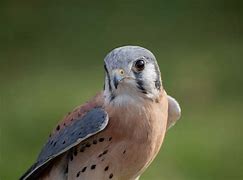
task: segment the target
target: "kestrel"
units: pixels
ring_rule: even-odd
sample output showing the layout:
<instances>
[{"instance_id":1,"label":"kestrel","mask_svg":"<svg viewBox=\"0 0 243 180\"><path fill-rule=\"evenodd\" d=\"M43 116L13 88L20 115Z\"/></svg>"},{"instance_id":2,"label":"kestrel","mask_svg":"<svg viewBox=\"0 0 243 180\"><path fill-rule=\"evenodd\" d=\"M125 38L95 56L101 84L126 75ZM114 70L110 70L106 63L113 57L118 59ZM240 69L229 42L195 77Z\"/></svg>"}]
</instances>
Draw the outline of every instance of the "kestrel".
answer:
<instances>
[{"instance_id":1,"label":"kestrel","mask_svg":"<svg viewBox=\"0 0 243 180\"><path fill-rule=\"evenodd\" d=\"M112 50L105 58L104 63L104 67L106 74L104 86L104 90L87 103L75 109L70 113L58 124L50 135L48 140L42 149L36 161L31 167L20 179L27 180L33 179L54 180L78 179L85 180L104 180L108 179L119 180L137 180L139 177L151 163L159 151L165 135L166 130L176 122L180 117L180 107L175 99L167 95L162 85L160 70L155 57L150 51L144 48L136 46L124 46Z\"/></svg>"}]
</instances>

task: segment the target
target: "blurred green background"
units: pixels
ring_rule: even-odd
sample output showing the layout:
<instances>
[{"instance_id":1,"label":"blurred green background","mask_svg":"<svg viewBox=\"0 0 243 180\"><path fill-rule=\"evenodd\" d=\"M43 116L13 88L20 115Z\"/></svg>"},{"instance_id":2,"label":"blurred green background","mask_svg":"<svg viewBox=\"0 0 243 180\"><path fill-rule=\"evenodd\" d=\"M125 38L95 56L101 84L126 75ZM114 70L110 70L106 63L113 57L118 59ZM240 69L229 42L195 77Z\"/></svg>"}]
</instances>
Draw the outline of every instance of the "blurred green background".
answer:
<instances>
[{"instance_id":1,"label":"blurred green background","mask_svg":"<svg viewBox=\"0 0 243 180\"><path fill-rule=\"evenodd\" d=\"M119 46L131 44L143 46L151 50L157 57L161 70L165 89L180 102L182 109L182 117L180 122L168 132L159 155L141 178L141 180L159 179L180 180L234 180L243 179L243 109L243 80L242 76L243 58L243 0L181 0L167 1L163 0L151 1L140 0L136 1L127 0L119 1L59 1L1 0L0 5L0 173L0 180L6 180L17 179L34 161L49 133L58 121L70 110L87 100L103 87L103 58L112 49Z\"/></svg>"}]
</instances>

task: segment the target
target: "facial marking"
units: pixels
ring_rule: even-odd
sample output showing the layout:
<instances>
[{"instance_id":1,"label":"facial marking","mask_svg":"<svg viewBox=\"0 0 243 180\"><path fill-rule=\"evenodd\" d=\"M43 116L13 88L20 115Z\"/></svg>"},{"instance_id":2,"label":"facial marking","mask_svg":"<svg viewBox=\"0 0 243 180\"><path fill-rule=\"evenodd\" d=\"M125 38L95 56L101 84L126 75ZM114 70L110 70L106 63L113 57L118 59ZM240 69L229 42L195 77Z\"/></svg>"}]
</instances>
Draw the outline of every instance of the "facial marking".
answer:
<instances>
[{"instance_id":1,"label":"facial marking","mask_svg":"<svg viewBox=\"0 0 243 180\"><path fill-rule=\"evenodd\" d=\"M134 76L136 77L137 88L140 90L141 90L142 93L147 94L147 92L145 88L144 89L144 84L142 79L142 75L141 72L134 72Z\"/></svg>"},{"instance_id":2,"label":"facial marking","mask_svg":"<svg viewBox=\"0 0 243 180\"><path fill-rule=\"evenodd\" d=\"M161 88L161 77L160 77L161 75L157 62L156 65L154 65L155 70L157 75L157 77L155 81L155 86L159 91Z\"/></svg>"},{"instance_id":3,"label":"facial marking","mask_svg":"<svg viewBox=\"0 0 243 180\"><path fill-rule=\"evenodd\" d=\"M104 89L105 91L106 89L105 90L106 86L106 83L108 83L109 89L109 97L111 102L115 97L114 93L112 91L111 80L110 75L107 68L106 64L105 63L104 68L106 72L107 80L109 82L105 82Z\"/></svg>"},{"instance_id":4,"label":"facial marking","mask_svg":"<svg viewBox=\"0 0 243 180\"><path fill-rule=\"evenodd\" d=\"M109 89L110 93L112 91L111 82L110 76L107 68L105 64L104 66L104 70L105 69L108 80Z\"/></svg>"},{"instance_id":5,"label":"facial marking","mask_svg":"<svg viewBox=\"0 0 243 180\"><path fill-rule=\"evenodd\" d=\"M161 88L161 82L160 71L156 60L154 56L151 52L144 48L136 46L126 46L117 48L112 51L107 55L105 59L105 63L107 67L105 66L106 75L105 92L106 102L110 102L116 99L115 102L119 104L118 100L119 101L128 101L147 98L152 99L156 99L158 95Z\"/></svg>"},{"instance_id":6,"label":"facial marking","mask_svg":"<svg viewBox=\"0 0 243 180\"><path fill-rule=\"evenodd\" d=\"M114 76L113 80L115 88L116 90L118 88L119 80L115 77Z\"/></svg>"}]
</instances>

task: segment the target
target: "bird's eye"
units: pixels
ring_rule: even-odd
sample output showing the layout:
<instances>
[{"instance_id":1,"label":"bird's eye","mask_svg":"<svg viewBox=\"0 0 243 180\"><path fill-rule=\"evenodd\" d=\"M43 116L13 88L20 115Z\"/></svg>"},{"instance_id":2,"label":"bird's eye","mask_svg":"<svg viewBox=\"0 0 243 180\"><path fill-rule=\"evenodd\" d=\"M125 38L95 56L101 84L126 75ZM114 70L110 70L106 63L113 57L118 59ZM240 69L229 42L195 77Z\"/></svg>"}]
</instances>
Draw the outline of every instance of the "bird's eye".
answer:
<instances>
[{"instance_id":1,"label":"bird's eye","mask_svg":"<svg viewBox=\"0 0 243 180\"><path fill-rule=\"evenodd\" d=\"M144 60L137 60L135 63L135 67L137 71L142 71L144 69L145 65L145 64Z\"/></svg>"}]
</instances>

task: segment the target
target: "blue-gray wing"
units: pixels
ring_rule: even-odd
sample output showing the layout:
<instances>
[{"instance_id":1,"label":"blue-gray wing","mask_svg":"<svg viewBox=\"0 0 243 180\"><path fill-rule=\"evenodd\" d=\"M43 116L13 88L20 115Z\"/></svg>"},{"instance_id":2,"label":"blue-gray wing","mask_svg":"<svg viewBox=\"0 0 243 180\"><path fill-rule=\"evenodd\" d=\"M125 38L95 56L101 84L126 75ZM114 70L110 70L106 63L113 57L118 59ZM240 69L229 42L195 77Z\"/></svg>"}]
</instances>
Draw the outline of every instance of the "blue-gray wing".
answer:
<instances>
[{"instance_id":1,"label":"blue-gray wing","mask_svg":"<svg viewBox=\"0 0 243 180\"><path fill-rule=\"evenodd\" d=\"M19 179L23 180L30 179L35 179L36 175L35 174L40 170L44 168L51 160L70 149L89 137L101 131L107 126L108 122L108 115L106 111L102 108L94 108L88 112L83 116L79 118L74 121L69 125L66 127L62 129L57 133L50 137L48 141L44 146L39 155L35 164L33 164L29 170Z\"/></svg>"}]
</instances>

